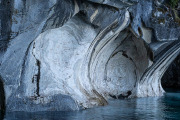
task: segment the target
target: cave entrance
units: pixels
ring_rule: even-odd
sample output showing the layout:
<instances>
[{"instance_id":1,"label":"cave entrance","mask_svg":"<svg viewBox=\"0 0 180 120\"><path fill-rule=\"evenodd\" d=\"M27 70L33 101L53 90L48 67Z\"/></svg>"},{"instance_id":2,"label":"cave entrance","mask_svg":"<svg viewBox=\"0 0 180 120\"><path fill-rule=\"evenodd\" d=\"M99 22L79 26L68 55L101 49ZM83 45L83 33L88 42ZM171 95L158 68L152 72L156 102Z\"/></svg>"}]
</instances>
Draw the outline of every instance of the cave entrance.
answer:
<instances>
[{"instance_id":1,"label":"cave entrance","mask_svg":"<svg viewBox=\"0 0 180 120\"><path fill-rule=\"evenodd\" d=\"M180 55L178 55L174 61L173 61L164 74L161 80L161 84L163 88L166 92L180 92Z\"/></svg>"}]
</instances>

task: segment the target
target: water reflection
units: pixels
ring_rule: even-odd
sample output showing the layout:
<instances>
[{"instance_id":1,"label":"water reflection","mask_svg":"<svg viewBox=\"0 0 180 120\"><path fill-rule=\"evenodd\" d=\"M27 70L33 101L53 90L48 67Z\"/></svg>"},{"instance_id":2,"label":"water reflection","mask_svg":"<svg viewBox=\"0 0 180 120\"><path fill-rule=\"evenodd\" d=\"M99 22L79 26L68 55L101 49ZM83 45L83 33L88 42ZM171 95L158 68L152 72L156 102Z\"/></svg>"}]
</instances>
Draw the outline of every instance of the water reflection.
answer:
<instances>
[{"instance_id":1,"label":"water reflection","mask_svg":"<svg viewBox=\"0 0 180 120\"><path fill-rule=\"evenodd\" d=\"M98 107L96 108L79 111L69 112L45 112L31 113L15 112L11 113L7 113L5 117L5 120L53 120L112 120L127 119L125 120L132 119L142 120L147 119L155 120L168 119L179 120L180 118L180 93L167 93L166 95L162 97L158 97L140 98L135 99L117 100L113 100L109 101L109 105L104 107Z\"/></svg>"}]
</instances>

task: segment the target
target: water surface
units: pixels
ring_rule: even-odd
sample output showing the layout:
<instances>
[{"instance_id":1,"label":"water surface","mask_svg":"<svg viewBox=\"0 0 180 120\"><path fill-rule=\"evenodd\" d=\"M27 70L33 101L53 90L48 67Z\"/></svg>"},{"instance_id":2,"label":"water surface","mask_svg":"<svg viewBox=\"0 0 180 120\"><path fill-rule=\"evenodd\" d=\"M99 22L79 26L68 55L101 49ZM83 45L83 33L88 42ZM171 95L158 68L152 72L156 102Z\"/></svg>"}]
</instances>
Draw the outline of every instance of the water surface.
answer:
<instances>
[{"instance_id":1,"label":"water surface","mask_svg":"<svg viewBox=\"0 0 180 120\"><path fill-rule=\"evenodd\" d=\"M172 120L180 120L180 91L176 91L176 93L166 93L165 96L161 97L138 98L134 99L114 100L109 101L109 105L102 107L98 107L90 109L78 111L70 112L47 112L29 113L19 112L7 113L5 116L5 120L118 120L122 119L129 120L127 119L142 120L159 120L163 119Z\"/></svg>"}]
</instances>

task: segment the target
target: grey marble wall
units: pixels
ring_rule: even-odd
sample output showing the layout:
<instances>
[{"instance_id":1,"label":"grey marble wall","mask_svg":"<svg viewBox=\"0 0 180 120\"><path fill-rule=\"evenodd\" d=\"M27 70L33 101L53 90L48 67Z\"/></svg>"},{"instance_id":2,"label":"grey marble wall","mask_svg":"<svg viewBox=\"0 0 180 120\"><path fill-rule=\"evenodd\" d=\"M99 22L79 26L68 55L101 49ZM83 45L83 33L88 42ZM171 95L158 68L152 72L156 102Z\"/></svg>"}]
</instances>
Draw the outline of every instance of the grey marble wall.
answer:
<instances>
[{"instance_id":1,"label":"grey marble wall","mask_svg":"<svg viewBox=\"0 0 180 120\"><path fill-rule=\"evenodd\" d=\"M180 49L179 36L179 26L173 18L171 11L162 1L142 0L144 1L132 0L110 0L102 1L88 0L84 1L78 0L17 0L9 1L1 0L0 5L0 34L0 74L2 83L0 87L5 90L1 94L1 110L5 104L7 111L26 111L30 112L41 111L61 111L76 110L90 108L99 105L107 105L109 99L138 97L157 96L163 95L164 91L161 85L161 80L162 76L169 66L179 53Z\"/></svg>"}]
</instances>

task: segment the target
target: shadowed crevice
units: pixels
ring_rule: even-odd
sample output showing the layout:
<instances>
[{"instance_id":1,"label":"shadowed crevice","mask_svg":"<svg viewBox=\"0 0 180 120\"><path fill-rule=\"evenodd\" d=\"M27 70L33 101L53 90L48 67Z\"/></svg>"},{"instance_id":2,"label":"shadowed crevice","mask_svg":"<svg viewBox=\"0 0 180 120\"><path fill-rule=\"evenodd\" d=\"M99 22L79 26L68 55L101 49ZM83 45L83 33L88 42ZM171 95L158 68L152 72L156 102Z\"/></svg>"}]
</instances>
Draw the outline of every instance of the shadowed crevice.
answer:
<instances>
[{"instance_id":1,"label":"shadowed crevice","mask_svg":"<svg viewBox=\"0 0 180 120\"><path fill-rule=\"evenodd\" d=\"M180 72L179 74L180 68L180 55L178 56L177 57L174 61L173 61L164 74L161 81L161 84L163 88L166 92L177 91L175 90L180 90Z\"/></svg>"},{"instance_id":2,"label":"shadowed crevice","mask_svg":"<svg viewBox=\"0 0 180 120\"><path fill-rule=\"evenodd\" d=\"M0 119L3 119L5 112L5 98L4 87L3 82L1 76L0 78Z\"/></svg>"}]
</instances>

